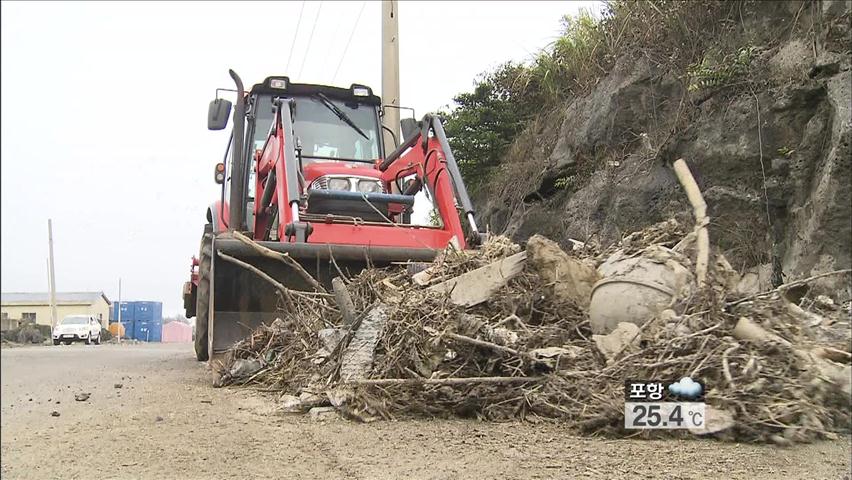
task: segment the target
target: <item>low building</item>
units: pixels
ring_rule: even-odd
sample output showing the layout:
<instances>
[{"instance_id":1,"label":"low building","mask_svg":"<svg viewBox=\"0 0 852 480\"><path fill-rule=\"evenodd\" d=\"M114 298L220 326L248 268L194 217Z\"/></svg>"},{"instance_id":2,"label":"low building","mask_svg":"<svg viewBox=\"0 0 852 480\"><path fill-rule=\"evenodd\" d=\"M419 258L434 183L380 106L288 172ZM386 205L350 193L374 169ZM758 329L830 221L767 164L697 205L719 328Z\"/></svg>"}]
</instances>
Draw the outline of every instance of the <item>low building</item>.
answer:
<instances>
[{"instance_id":1,"label":"low building","mask_svg":"<svg viewBox=\"0 0 852 480\"><path fill-rule=\"evenodd\" d=\"M162 336L161 343L188 343L193 341L193 328L191 325L178 321L172 321L162 326Z\"/></svg>"},{"instance_id":2,"label":"low building","mask_svg":"<svg viewBox=\"0 0 852 480\"><path fill-rule=\"evenodd\" d=\"M49 293L19 293L0 293L0 312L2 316L3 324L14 324L17 319L21 324L29 322L45 325L51 325L51 310ZM82 315L89 314L94 316L104 328L108 327L110 308L110 301L103 292L56 292L57 321L69 315Z\"/></svg>"}]
</instances>

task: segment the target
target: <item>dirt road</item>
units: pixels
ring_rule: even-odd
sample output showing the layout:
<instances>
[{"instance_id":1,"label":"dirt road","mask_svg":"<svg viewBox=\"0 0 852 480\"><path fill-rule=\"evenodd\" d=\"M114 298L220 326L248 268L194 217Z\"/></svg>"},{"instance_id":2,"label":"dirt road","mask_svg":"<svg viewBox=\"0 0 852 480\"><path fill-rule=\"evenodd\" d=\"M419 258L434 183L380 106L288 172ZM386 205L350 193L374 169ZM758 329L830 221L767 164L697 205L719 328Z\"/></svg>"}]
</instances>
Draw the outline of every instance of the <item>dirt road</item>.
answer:
<instances>
[{"instance_id":1,"label":"dirt road","mask_svg":"<svg viewBox=\"0 0 852 480\"><path fill-rule=\"evenodd\" d=\"M212 389L206 369L193 359L190 346L157 344L2 348L2 478L135 478L200 479L220 478L427 479L467 478L498 479L529 478L645 478L840 479L849 474L850 443L848 439L782 449L769 446L739 445L707 441L646 441L579 438L554 425L490 424L471 421L407 421L358 424L339 419L313 420L307 416L275 415L274 400L242 390ZM74 401L77 393L91 393L87 401Z\"/></svg>"}]
</instances>

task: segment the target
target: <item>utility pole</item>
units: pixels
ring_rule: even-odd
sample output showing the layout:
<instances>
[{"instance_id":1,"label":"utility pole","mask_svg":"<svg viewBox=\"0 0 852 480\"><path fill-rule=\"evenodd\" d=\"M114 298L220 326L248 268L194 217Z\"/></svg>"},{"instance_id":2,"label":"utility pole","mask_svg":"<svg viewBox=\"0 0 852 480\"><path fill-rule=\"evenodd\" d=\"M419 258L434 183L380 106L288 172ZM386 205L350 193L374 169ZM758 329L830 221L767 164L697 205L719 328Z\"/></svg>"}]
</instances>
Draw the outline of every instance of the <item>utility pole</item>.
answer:
<instances>
[{"instance_id":1,"label":"utility pole","mask_svg":"<svg viewBox=\"0 0 852 480\"><path fill-rule=\"evenodd\" d=\"M46 260L46 266L48 285L48 291L52 290L51 289L51 281L52 277L50 269L50 258L48 257L44 260ZM53 318L51 318L51 325L52 323L51 334L53 331L54 326L53 323ZM36 320L36 324L38 323Z\"/></svg>"},{"instance_id":2,"label":"utility pole","mask_svg":"<svg viewBox=\"0 0 852 480\"><path fill-rule=\"evenodd\" d=\"M400 102L399 73L398 0L382 0L382 100L384 105L389 105L393 107L383 107L383 125L392 131L397 140L401 142L400 114L399 110ZM386 154L393 150L389 146L394 145L394 141L384 129L383 132Z\"/></svg>"},{"instance_id":3,"label":"utility pole","mask_svg":"<svg viewBox=\"0 0 852 480\"><path fill-rule=\"evenodd\" d=\"M55 329L58 320L57 315L55 281L54 256L53 247L52 224L52 220L48 218L49 242L49 258L48 262L50 295L51 317L51 330Z\"/></svg>"}]
</instances>

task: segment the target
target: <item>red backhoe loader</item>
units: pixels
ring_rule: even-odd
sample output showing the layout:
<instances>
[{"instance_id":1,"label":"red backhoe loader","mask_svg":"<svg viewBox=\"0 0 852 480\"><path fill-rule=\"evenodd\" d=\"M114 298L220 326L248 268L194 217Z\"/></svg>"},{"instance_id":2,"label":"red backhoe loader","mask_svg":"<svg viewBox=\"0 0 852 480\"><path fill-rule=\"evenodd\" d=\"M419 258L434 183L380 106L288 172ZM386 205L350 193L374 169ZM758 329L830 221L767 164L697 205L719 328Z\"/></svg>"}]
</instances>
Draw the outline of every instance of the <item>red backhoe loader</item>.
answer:
<instances>
[{"instance_id":1,"label":"red backhoe loader","mask_svg":"<svg viewBox=\"0 0 852 480\"><path fill-rule=\"evenodd\" d=\"M382 101L367 86L354 84L347 88L293 83L285 76L269 77L246 92L238 75L231 69L230 74L236 85L236 104L218 98L210 103L208 129L225 130L233 106L233 126L224 161L216 166L216 182L222 184L222 197L210 206L198 258L193 258L191 280L184 285L184 303L187 317L196 317L195 351L200 362L224 351L257 327L278 317L275 287L238 262L254 266L291 289L311 289L310 282L282 262L267 258L235 235L239 231L266 248L289 255L324 286L342 272L352 276L368 265L382 266L395 262L428 262L451 243L462 249L475 247L482 239L474 219L474 211L439 118L427 115L420 121L403 119L400 145L384 145L383 127L395 138L401 127L389 128L381 125ZM432 204L435 225L418 225L411 223L415 194L422 191Z\"/></svg>"}]
</instances>

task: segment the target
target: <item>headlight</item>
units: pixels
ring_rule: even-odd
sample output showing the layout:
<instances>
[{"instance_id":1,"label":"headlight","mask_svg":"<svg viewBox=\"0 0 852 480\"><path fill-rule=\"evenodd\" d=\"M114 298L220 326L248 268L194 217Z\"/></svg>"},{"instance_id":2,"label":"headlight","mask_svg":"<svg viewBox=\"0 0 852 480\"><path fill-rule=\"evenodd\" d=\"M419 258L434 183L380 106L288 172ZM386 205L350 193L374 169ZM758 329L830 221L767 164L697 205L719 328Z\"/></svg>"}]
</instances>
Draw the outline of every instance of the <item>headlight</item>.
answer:
<instances>
[{"instance_id":1,"label":"headlight","mask_svg":"<svg viewBox=\"0 0 852 480\"><path fill-rule=\"evenodd\" d=\"M359 180L358 185L358 191L362 193L378 193L382 191L381 185L378 181L368 180Z\"/></svg>"},{"instance_id":2,"label":"headlight","mask_svg":"<svg viewBox=\"0 0 852 480\"><path fill-rule=\"evenodd\" d=\"M350 191L350 183L349 179L343 178L331 178L328 184L330 190L335 190Z\"/></svg>"}]
</instances>

